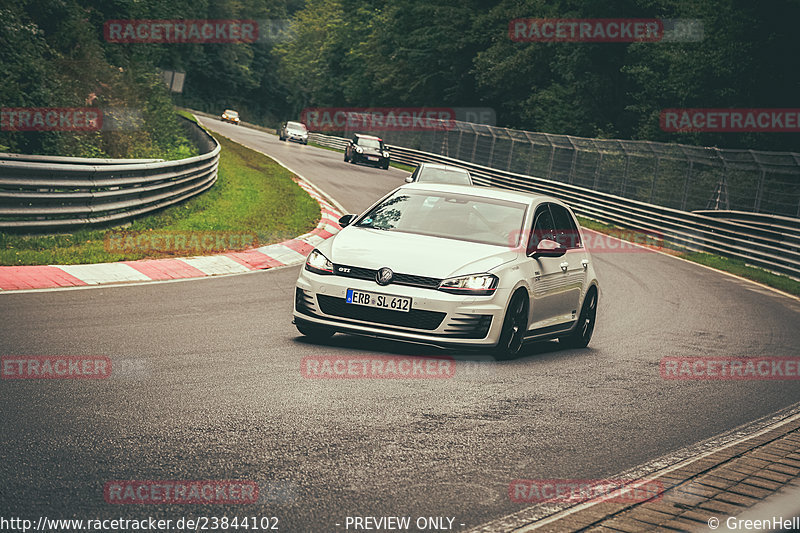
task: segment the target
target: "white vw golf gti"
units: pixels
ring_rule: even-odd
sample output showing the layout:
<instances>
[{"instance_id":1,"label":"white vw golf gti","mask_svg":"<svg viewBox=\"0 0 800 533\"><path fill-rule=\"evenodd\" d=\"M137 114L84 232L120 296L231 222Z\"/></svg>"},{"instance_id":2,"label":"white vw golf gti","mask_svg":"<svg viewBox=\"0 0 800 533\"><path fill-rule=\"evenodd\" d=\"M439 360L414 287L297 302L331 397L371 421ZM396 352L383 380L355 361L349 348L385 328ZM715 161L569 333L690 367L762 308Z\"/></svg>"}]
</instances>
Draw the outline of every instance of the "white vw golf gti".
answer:
<instances>
[{"instance_id":1,"label":"white vw golf gti","mask_svg":"<svg viewBox=\"0 0 800 533\"><path fill-rule=\"evenodd\" d=\"M527 193L461 185L414 183L399 187L360 215L344 215L340 220L343 230L310 253L296 283L294 322L301 333L321 340L338 332L376 336L443 346L490 348L498 358L514 357L526 341L557 338L568 347L585 347L590 341L595 324L598 299L598 285L590 255L584 247L580 228L571 210L557 199Z\"/></svg>"}]
</instances>

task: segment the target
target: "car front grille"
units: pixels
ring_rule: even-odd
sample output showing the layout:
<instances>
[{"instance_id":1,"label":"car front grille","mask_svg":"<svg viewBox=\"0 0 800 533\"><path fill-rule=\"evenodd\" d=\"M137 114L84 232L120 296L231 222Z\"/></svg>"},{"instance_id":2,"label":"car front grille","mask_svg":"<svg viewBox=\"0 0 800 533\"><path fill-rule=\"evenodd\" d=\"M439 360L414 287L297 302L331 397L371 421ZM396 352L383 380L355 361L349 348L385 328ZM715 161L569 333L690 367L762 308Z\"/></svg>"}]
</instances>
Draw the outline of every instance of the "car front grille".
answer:
<instances>
[{"instance_id":1,"label":"car front grille","mask_svg":"<svg viewBox=\"0 0 800 533\"><path fill-rule=\"evenodd\" d=\"M472 315L463 314L452 317L446 326L443 334L448 337L461 338L478 339L485 338L488 332L492 322L492 315Z\"/></svg>"},{"instance_id":2,"label":"car front grille","mask_svg":"<svg viewBox=\"0 0 800 533\"><path fill-rule=\"evenodd\" d=\"M391 284L417 287L431 289L438 289L442 279L429 277L406 274L395 273ZM334 267L334 273L339 276L370 281L377 283L375 279L378 270L337 264Z\"/></svg>"},{"instance_id":3,"label":"car front grille","mask_svg":"<svg viewBox=\"0 0 800 533\"><path fill-rule=\"evenodd\" d=\"M317 297L320 309L325 314L348 319L429 331L437 329L445 317L447 313L415 309L412 309L408 312L403 312L369 307L346 303L345 299L318 294Z\"/></svg>"}]
</instances>

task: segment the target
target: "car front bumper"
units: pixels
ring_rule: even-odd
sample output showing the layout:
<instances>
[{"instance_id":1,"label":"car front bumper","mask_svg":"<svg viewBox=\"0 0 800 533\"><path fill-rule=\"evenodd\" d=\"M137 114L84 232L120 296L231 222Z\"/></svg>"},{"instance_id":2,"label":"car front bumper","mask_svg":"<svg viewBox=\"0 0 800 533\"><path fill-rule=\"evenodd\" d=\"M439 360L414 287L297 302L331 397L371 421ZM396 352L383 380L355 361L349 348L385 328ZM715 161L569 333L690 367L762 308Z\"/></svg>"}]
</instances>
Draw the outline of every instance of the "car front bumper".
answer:
<instances>
[{"instance_id":1,"label":"car front bumper","mask_svg":"<svg viewBox=\"0 0 800 533\"><path fill-rule=\"evenodd\" d=\"M485 348L496 345L500 336L509 290L498 289L494 295L481 297L456 295L432 289L392 284L383 287L372 281L333 275L319 275L303 269L296 284L294 310L295 320L319 326L327 326L337 331L396 339L441 346ZM412 299L411 311L405 312L381 309L346 303L346 289L355 289L393 296L404 296Z\"/></svg>"},{"instance_id":2,"label":"car front bumper","mask_svg":"<svg viewBox=\"0 0 800 533\"><path fill-rule=\"evenodd\" d=\"M308 137L299 135L292 134L288 133L285 138L289 141L302 143L303 144L307 144L308 140Z\"/></svg>"},{"instance_id":3,"label":"car front bumper","mask_svg":"<svg viewBox=\"0 0 800 533\"><path fill-rule=\"evenodd\" d=\"M389 158L368 154L353 152L355 157L355 161L361 163L372 165L380 167L388 165L390 161Z\"/></svg>"}]
</instances>

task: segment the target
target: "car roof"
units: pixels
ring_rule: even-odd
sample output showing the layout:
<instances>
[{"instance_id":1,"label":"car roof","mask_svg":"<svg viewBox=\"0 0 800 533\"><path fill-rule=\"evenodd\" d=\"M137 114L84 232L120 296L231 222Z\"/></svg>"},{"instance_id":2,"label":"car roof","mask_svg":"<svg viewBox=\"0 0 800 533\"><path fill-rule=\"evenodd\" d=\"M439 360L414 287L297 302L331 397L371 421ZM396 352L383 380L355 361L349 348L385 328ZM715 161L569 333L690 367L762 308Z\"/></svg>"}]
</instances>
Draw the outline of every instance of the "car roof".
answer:
<instances>
[{"instance_id":1,"label":"car roof","mask_svg":"<svg viewBox=\"0 0 800 533\"><path fill-rule=\"evenodd\" d=\"M456 184L449 184L426 182L415 182L401 185L398 189L408 189L469 194L495 199L525 203L538 203L543 201L547 201L562 204L558 199L549 196L524 192L501 189L490 187Z\"/></svg>"},{"instance_id":2,"label":"car roof","mask_svg":"<svg viewBox=\"0 0 800 533\"><path fill-rule=\"evenodd\" d=\"M468 170L461 167L457 167L455 166L442 164L422 162L419 165L420 168L424 167L427 168L439 169L443 170L465 172L463 173L468 173Z\"/></svg>"},{"instance_id":3,"label":"car roof","mask_svg":"<svg viewBox=\"0 0 800 533\"><path fill-rule=\"evenodd\" d=\"M382 138L375 136L366 134L362 134L356 133L354 135L360 138L377 140L382 142Z\"/></svg>"},{"instance_id":4,"label":"car roof","mask_svg":"<svg viewBox=\"0 0 800 533\"><path fill-rule=\"evenodd\" d=\"M292 125L302 126L305 127L305 126L302 122L296 121L288 121L286 124L287 126Z\"/></svg>"},{"instance_id":5,"label":"car roof","mask_svg":"<svg viewBox=\"0 0 800 533\"><path fill-rule=\"evenodd\" d=\"M238 112L234 110L230 109L226 109L225 112L226 113L237 113L238 115Z\"/></svg>"}]
</instances>

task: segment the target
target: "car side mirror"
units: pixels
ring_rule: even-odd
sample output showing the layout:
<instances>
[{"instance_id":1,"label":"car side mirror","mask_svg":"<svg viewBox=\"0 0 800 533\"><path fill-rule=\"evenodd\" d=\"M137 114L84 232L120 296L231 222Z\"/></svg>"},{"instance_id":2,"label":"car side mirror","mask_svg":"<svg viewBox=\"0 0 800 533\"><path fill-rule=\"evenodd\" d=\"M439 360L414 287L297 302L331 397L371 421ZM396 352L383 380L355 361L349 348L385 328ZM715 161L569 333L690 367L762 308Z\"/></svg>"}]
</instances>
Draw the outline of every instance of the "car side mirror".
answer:
<instances>
[{"instance_id":1,"label":"car side mirror","mask_svg":"<svg viewBox=\"0 0 800 533\"><path fill-rule=\"evenodd\" d=\"M353 222L358 215L354 214L347 214L343 216L338 220L339 225L343 228L347 226Z\"/></svg>"},{"instance_id":2,"label":"car side mirror","mask_svg":"<svg viewBox=\"0 0 800 533\"><path fill-rule=\"evenodd\" d=\"M564 255L567 250L555 241L548 239L542 239L539 243L537 247L528 253L529 257L536 259L540 257L560 257Z\"/></svg>"},{"instance_id":3,"label":"car side mirror","mask_svg":"<svg viewBox=\"0 0 800 533\"><path fill-rule=\"evenodd\" d=\"M408 176L405 178L405 182L408 183L413 183L413 181L414 181L412 176Z\"/></svg>"}]
</instances>

